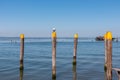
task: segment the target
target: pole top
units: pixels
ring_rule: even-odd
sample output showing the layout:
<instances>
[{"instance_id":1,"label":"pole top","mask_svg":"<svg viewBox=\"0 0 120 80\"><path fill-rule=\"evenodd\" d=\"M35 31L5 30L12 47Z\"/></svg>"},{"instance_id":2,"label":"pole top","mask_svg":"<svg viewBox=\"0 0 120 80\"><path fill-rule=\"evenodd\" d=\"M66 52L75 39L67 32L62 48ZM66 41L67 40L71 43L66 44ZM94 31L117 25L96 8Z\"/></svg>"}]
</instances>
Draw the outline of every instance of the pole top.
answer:
<instances>
[{"instance_id":1,"label":"pole top","mask_svg":"<svg viewBox=\"0 0 120 80\"><path fill-rule=\"evenodd\" d=\"M23 39L24 38L24 34L20 34L20 38Z\"/></svg>"},{"instance_id":2,"label":"pole top","mask_svg":"<svg viewBox=\"0 0 120 80\"><path fill-rule=\"evenodd\" d=\"M78 35L77 32L74 36L74 38L78 38Z\"/></svg>"},{"instance_id":3,"label":"pole top","mask_svg":"<svg viewBox=\"0 0 120 80\"><path fill-rule=\"evenodd\" d=\"M56 38L56 32L52 32L52 38Z\"/></svg>"},{"instance_id":4,"label":"pole top","mask_svg":"<svg viewBox=\"0 0 120 80\"><path fill-rule=\"evenodd\" d=\"M104 36L104 39L107 40L112 40L112 32L108 31Z\"/></svg>"}]
</instances>

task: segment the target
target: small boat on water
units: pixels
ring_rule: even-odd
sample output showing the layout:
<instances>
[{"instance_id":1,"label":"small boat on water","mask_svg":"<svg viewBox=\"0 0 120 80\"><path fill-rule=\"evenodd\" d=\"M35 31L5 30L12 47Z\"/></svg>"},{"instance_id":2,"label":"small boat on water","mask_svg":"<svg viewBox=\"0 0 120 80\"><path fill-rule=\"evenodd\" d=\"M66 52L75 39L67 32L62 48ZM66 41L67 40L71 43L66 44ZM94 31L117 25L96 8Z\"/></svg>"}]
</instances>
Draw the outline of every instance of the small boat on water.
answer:
<instances>
[{"instance_id":1,"label":"small boat on water","mask_svg":"<svg viewBox=\"0 0 120 80\"><path fill-rule=\"evenodd\" d=\"M94 39L97 41L104 41L104 36L99 36ZM114 41L118 42L118 38L112 38L112 41Z\"/></svg>"}]
</instances>

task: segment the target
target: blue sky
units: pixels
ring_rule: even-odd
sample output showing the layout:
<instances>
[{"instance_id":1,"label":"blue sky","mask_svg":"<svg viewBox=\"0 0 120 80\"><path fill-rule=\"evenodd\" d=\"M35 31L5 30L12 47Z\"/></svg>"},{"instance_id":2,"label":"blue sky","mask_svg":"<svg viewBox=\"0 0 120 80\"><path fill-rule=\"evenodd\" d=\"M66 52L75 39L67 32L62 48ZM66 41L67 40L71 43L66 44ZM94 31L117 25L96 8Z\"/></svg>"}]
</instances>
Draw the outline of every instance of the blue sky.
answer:
<instances>
[{"instance_id":1,"label":"blue sky","mask_svg":"<svg viewBox=\"0 0 120 80\"><path fill-rule=\"evenodd\" d=\"M94 37L99 35L103 35L106 31L112 31L114 37L120 36L120 0L0 0L0 36L19 36L20 33L24 33L26 37L50 37L51 35L52 28L54 27L56 28L58 37L71 37L75 34L73 33L78 33L80 37Z\"/></svg>"}]
</instances>

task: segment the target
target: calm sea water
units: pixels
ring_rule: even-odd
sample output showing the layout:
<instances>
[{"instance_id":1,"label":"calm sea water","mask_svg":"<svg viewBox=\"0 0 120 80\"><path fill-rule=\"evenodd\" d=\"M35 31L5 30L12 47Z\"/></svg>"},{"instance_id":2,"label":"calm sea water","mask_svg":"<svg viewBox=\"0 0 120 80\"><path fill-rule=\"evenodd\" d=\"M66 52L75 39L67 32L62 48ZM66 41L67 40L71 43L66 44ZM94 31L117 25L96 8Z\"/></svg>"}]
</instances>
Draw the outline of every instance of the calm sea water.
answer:
<instances>
[{"instance_id":1,"label":"calm sea water","mask_svg":"<svg viewBox=\"0 0 120 80\"><path fill-rule=\"evenodd\" d=\"M0 80L44 80L52 80L52 69L51 44L51 39L49 38L26 38L25 40L25 44L24 63L24 71L20 71L19 68L19 60L20 46L19 42L20 42L19 38L10 38L12 37L7 38L1 37L0 40ZM56 80L105 80L104 65L104 42L96 42L94 39L90 38L80 38L78 43L77 58L77 65L75 66L72 65L73 57L73 39L71 38L58 38L57 48L56 63ZM120 59L120 42L113 42L113 67L115 67L120 68L120 63L119 65ZM115 72L113 70L113 80L118 80L118 79Z\"/></svg>"}]
</instances>

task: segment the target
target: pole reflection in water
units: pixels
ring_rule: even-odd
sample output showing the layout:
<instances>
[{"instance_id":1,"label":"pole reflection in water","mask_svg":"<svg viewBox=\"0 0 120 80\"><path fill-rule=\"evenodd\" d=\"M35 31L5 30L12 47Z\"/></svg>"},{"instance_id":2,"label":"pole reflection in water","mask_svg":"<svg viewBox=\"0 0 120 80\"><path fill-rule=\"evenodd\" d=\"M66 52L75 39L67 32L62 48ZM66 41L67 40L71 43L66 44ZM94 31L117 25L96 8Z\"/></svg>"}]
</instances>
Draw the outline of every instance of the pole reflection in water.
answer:
<instances>
[{"instance_id":1,"label":"pole reflection in water","mask_svg":"<svg viewBox=\"0 0 120 80\"><path fill-rule=\"evenodd\" d=\"M20 69L20 80L23 80L23 75L24 69Z\"/></svg>"},{"instance_id":2,"label":"pole reflection in water","mask_svg":"<svg viewBox=\"0 0 120 80\"><path fill-rule=\"evenodd\" d=\"M77 74L76 69L76 65L73 65L73 80L77 80Z\"/></svg>"}]
</instances>

